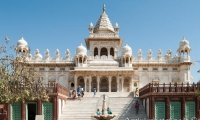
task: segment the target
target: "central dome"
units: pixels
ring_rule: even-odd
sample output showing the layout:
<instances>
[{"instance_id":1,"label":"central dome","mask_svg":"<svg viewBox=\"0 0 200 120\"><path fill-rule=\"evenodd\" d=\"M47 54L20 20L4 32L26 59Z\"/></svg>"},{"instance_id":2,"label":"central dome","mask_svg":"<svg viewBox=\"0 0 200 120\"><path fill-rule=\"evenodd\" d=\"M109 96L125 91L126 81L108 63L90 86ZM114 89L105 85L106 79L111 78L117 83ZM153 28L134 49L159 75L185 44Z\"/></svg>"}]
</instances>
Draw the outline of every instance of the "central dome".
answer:
<instances>
[{"instance_id":1,"label":"central dome","mask_svg":"<svg viewBox=\"0 0 200 120\"><path fill-rule=\"evenodd\" d=\"M132 55L132 50L130 46L129 47L127 43L123 48L122 51L122 55Z\"/></svg>"},{"instance_id":2,"label":"central dome","mask_svg":"<svg viewBox=\"0 0 200 120\"><path fill-rule=\"evenodd\" d=\"M83 54L81 55L86 55L87 54L87 50L82 44L81 42L81 45L77 47L76 51L76 55Z\"/></svg>"}]
</instances>

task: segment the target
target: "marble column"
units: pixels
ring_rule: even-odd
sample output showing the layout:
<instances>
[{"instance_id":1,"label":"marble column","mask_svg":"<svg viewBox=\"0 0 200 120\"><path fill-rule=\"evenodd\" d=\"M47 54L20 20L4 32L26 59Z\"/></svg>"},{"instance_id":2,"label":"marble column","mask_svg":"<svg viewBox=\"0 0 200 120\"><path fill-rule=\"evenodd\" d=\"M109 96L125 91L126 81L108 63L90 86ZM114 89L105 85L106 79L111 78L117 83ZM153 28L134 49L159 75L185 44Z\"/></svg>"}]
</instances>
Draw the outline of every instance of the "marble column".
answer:
<instances>
[{"instance_id":1,"label":"marble column","mask_svg":"<svg viewBox=\"0 0 200 120\"><path fill-rule=\"evenodd\" d=\"M91 84L92 80L91 76L89 76L89 92L91 92Z\"/></svg>"},{"instance_id":2,"label":"marble column","mask_svg":"<svg viewBox=\"0 0 200 120\"><path fill-rule=\"evenodd\" d=\"M85 86L84 90L86 93L87 87L87 77L85 75L84 80L84 85L85 83L84 87Z\"/></svg>"},{"instance_id":3,"label":"marble column","mask_svg":"<svg viewBox=\"0 0 200 120\"><path fill-rule=\"evenodd\" d=\"M117 92L119 92L119 76L117 76Z\"/></svg>"},{"instance_id":4,"label":"marble column","mask_svg":"<svg viewBox=\"0 0 200 120\"><path fill-rule=\"evenodd\" d=\"M78 62L77 66L79 66L79 56L78 59L77 64Z\"/></svg>"},{"instance_id":5,"label":"marble column","mask_svg":"<svg viewBox=\"0 0 200 120\"><path fill-rule=\"evenodd\" d=\"M101 92L100 89L99 85L100 81L100 76L97 76L97 91Z\"/></svg>"},{"instance_id":6,"label":"marble column","mask_svg":"<svg viewBox=\"0 0 200 120\"><path fill-rule=\"evenodd\" d=\"M108 48L108 58L110 55L110 48Z\"/></svg>"},{"instance_id":7,"label":"marble column","mask_svg":"<svg viewBox=\"0 0 200 120\"><path fill-rule=\"evenodd\" d=\"M77 87L77 75L74 75L74 88L76 91Z\"/></svg>"},{"instance_id":8,"label":"marble column","mask_svg":"<svg viewBox=\"0 0 200 120\"><path fill-rule=\"evenodd\" d=\"M130 91L133 91L133 87L134 83L133 84L134 78L132 76L131 82L130 80L131 84Z\"/></svg>"},{"instance_id":9,"label":"marble column","mask_svg":"<svg viewBox=\"0 0 200 120\"><path fill-rule=\"evenodd\" d=\"M109 76L109 92L111 92L111 84L112 78L111 80L112 76Z\"/></svg>"},{"instance_id":10,"label":"marble column","mask_svg":"<svg viewBox=\"0 0 200 120\"><path fill-rule=\"evenodd\" d=\"M101 48L99 46L98 51L98 56L100 59L100 54Z\"/></svg>"},{"instance_id":11,"label":"marble column","mask_svg":"<svg viewBox=\"0 0 200 120\"><path fill-rule=\"evenodd\" d=\"M122 86L121 84L122 88L122 92L124 92L124 86L123 88L124 80L124 75L122 78Z\"/></svg>"}]
</instances>

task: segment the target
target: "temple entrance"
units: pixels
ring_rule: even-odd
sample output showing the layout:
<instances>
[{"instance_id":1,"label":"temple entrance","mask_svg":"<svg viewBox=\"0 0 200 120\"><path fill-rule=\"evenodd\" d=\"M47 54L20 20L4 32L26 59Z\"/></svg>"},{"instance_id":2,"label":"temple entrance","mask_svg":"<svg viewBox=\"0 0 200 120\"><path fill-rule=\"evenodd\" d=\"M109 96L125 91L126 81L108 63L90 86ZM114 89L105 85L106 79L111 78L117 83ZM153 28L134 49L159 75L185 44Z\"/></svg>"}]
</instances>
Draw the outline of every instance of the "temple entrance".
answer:
<instances>
[{"instance_id":1,"label":"temple entrance","mask_svg":"<svg viewBox=\"0 0 200 120\"><path fill-rule=\"evenodd\" d=\"M85 91L85 86L84 79L81 75L80 78L79 76L77 81L78 85L77 88L79 86L83 88L84 88Z\"/></svg>"},{"instance_id":2,"label":"temple entrance","mask_svg":"<svg viewBox=\"0 0 200 120\"><path fill-rule=\"evenodd\" d=\"M26 106L26 116L27 120L35 120L35 116L37 115L37 104L33 102L34 103L27 103Z\"/></svg>"},{"instance_id":3,"label":"temple entrance","mask_svg":"<svg viewBox=\"0 0 200 120\"><path fill-rule=\"evenodd\" d=\"M129 76L128 78L127 76L124 80L123 89L124 92L129 92L130 90L129 86L130 80Z\"/></svg>"},{"instance_id":4,"label":"temple entrance","mask_svg":"<svg viewBox=\"0 0 200 120\"><path fill-rule=\"evenodd\" d=\"M109 92L109 85L107 77L102 77L100 80L100 92Z\"/></svg>"},{"instance_id":5,"label":"temple entrance","mask_svg":"<svg viewBox=\"0 0 200 120\"><path fill-rule=\"evenodd\" d=\"M116 77L112 77L111 88L111 92L117 92L117 84Z\"/></svg>"},{"instance_id":6,"label":"temple entrance","mask_svg":"<svg viewBox=\"0 0 200 120\"><path fill-rule=\"evenodd\" d=\"M93 88L95 87L98 92L97 83L97 78L96 77L92 77L91 87L91 91L94 92Z\"/></svg>"}]
</instances>

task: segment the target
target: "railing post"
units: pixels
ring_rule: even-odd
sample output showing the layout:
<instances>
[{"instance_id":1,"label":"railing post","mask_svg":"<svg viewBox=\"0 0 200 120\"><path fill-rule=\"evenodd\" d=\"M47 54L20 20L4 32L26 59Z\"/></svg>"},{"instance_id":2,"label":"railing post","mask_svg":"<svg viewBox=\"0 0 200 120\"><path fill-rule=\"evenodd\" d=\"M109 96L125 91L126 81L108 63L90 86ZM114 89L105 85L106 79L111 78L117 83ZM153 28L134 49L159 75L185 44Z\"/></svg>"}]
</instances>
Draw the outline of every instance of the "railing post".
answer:
<instances>
[{"instance_id":1,"label":"railing post","mask_svg":"<svg viewBox=\"0 0 200 120\"><path fill-rule=\"evenodd\" d=\"M193 81L193 92L197 91L196 90L195 83Z\"/></svg>"},{"instance_id":2,"label":"railing post","mask_svg":"<svg viewBox=\"0 0 200 120\"><path fill-rule=\"evenodd\" d=\"M149 92L151 92L151 83L149 83Z\"/></svg>"},{"instance_id":3,"label":"railing post","mask_svg":"<svg viewBox=\"0 0 200 120\"><path fill-rule=\"evenodd\" d=\"M178 87L177 83L175 87L175 92L178 92L177 88L178 89L177 87L177 85Z\"/></svg>"},{"instance_id":4,"label":"railing post","mask_svg":"<svg viewBox=\"0 0 200 120\"><path fill-rule=\"evenodd\" d=\"M181 92L184 92L183 82L182 81L181 88Z\"/></svg>"},{"instance_id":5,"label":"railing post","mask_svg":"<svg viewBox=\"0 0 200 120\"><path fill-rule=\"evenodd\" d=\"M157 85L157 90L155 91L159 92L159 82Z\"/></svg>"},{"instance_id":6,"label":"railing post","mask_svg":"<svg viewBox=\"0 0 200 120\"><path fill-rule=\"evenodd\" d=\"M163 84L163 92L165 92L166 91L165 84L164 82Z\"/></svg>"},{"instance_id":7,"label":"railing post","mask_svg":"<svg viewBox=\"0 0 200 120\"><path fill-rule=\"evenodd\" d=\"M190 92L190 87L188 82L187 85L187 92Z\"/></svg>"}]
</instances>

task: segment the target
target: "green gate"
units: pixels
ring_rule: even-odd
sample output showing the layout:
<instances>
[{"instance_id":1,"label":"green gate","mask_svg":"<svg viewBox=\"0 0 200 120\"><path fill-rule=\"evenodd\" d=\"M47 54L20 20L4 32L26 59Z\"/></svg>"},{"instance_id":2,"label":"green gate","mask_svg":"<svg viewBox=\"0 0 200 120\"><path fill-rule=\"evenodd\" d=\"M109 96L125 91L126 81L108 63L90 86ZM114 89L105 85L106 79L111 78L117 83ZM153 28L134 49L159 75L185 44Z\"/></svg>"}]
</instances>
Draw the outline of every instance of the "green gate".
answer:
<instances>
[{"instance_id":1,"label":"green gate","mask_svg":"<svg viewBox=\"0 0 200 120\"><path fill-rule=\"evenodd\" d=\"M193 101L190 102L186 102L185 107L186 119L189 120L190 120L195 117L195 111L196 113L195 106L195 102L191 102Z\"/></svg>"},{"instance_id":2,"label":"green gate","mask_svg":"<svg viewBox=\"0 0 200 120\"><path fill-rule=\"evenodd\" d=\"M21 104L19 103L15 103L11 104L11 120L21 120Z\"/></svg>"},{"instance_id":3,"label":"green gate","mask_svg":"<svg viewBox=\"0 0 200 120\"><path fill-rule=\"evenodd\" d=\"M163 119L164 120L165 118L165 102L155 102L155 119L158 120Z\"/></svg>"},{"instance_id":4,"label":"green gate","mask_svg":"<svg viewBox=\"0 0 200 120\"><path fill-rule=\"evenodd\" d=\"M53 118L53 104L48 102L43 102L42 105L42 113L44 116L44 120L52 120Z\"/></svg>"},{"instance_id":5,"label":"green gate","mask_svg":"<svg viewBox=\"0 0 200 120\"><path fill-rule=\"evenodd\" d=\"M181 118L181 102L170 102L170 119L173 120L175 119L180 120Z\"/></svg>"}]
</instances>

